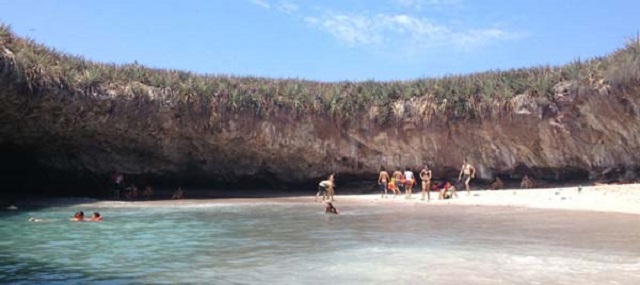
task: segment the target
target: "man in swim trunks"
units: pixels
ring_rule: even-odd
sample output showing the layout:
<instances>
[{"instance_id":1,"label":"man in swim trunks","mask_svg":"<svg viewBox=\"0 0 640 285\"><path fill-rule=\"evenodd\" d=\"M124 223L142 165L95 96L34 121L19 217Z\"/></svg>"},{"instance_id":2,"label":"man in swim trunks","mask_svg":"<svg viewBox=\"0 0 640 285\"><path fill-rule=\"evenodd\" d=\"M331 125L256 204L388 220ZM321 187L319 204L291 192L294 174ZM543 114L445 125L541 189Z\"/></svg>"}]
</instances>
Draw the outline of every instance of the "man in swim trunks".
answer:
<instances>
[{"instance_id":1,"label":"man in swim trunks","mask_svg":"<svg viewBox=\"0 0 640 285\"><path fill-rule=\"evenodd\" d=\"M406 199L411 199L412 192L412 188L415 183L415 179L414 174L410 169L408 166L405 170L404 174L405 182L405 191Z\"/></svg>"},{"instance_id":2,"label":"man in swim trunks","mask_svg":"<svg viewBox=\"0 0 640 285\"><path fill-rule=\"evenodd\" d=\"M327 194L329 202L330 201L334 201L335 185L335 173L333 173L329 175L328 179L331 183L331 185L327 190Z\"/></svg>"},{"instance_id":3,"label":"man in swim trunks","mask_svg":"<svg viewBox=\"0 0 640 285\"><path fill-rule=\"evenodd\" d=\"M323 197L322 199L323 203L324 201L329 199L329 192L333 187L333 175L330 175L328 179L326 180L321 181L318 186L318 191L316 195L315 201L316 203L318 198L322 193Z\"/></svg>"},{"instance_id":4,"label":"man in swim trunks","mask_svg":"<svg viewBox=\"0 0 640 285\"><path fill-rule=\"evenodd\" d=\"M387 194L387 189L389 181L389 174L385 169L384 167L381 167L379 175L378 182L379 188L381 192L381 198L386 198Z\"/></svg>"},{"instance_id":5,"label":"man in swim trunks","mask_svg":"<svg viewBox=\"0 0 640 285\"><path fill-rule=\"evenodd\" d=\"M471 179L475 177L476 170L472 165L468 163L467 159L464 159L463 162L459 176L458 181L464 176L464 180L465 188L467 192L468 195L470 195L470 190L469 183Z\"/></svg>"},{"instance_id":6,"label":"man in swim trunks","mask_svg":"<svg viewBox=\"0 0 640 285\"><path fill-rule=\"evenodd\" d=\"M395 190L397 190L398 191L394 191L394 197L398 196L405 188L405 178L402 172L398 169L399 170L394 171L393 176L394 181L395 179Z\"/></svg>"},{"instance_id":7,"label":"man in swim trunks","mask_svg":"<svg viewBox=\"0 0 640 285\"><path fill-rule=\"evenodd\" d=\"M419 174L422 181L422 199L420 200L424 200L425 196L425 191L427 196L427 201L431 200L430 199L430 193L429 195L430 190L430 186L432 175L432 173L427 164L425 167L421 170L420 174Z\"/></svg>"}]
</instances>

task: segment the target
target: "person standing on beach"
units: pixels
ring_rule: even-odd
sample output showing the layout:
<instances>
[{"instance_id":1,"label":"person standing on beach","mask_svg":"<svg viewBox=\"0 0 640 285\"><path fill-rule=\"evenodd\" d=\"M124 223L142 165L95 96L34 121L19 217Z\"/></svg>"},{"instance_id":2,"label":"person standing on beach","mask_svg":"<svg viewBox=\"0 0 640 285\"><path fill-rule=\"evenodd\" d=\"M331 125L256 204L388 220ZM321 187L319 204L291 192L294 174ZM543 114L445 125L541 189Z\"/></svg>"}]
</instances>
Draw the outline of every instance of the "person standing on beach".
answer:
<instances>
[{"instance_id":1,"label":"person standing on beach","mask_svg":"<svg viewBox=\"0 0 640 285\"><path fill-rule=\"evenodd\" d=\"M412 192L412 188L415 183L415 178L414 174L410 169L408 166L405 170L404 174L405 182L405 191L406 199L411 199Z\"/></svg>"},{"instance_id":2,"label":"person standing on beach","mask_svg":"<svg viewBox=\"0 0 640 285\"><path fill-rule=\"evenodd\" d=\"M329 200L329 194L331 190L331 197L332 199L333 191L333 182L334 178L332 173L327 179L320 182L318 187L318 191L316 195L315 202L316 202L321 193L323 196L322 201Z\"/></svg>"},{"instance_id":3,"label":"person standing on beach","mask_svg":"<svg viewBox=\"0 0 640 285\"><path fill-rule=\"evenodd\" d=\"M470 195L470 190L469 183L471 179L475 177L476 170L472 165L468 163L467 159L464 159L463 162L459 176L458 180L459 182L462 176L464 179L465 188L467 192L468 195Z\"/></svg>"},{"instance_id":4,"label":"person standing on beach","mask_svg":"<svg viewBox=\"0 0 640 285\"><path fill-rule=\"evenodd\" d=\"M394 170L393 177L395 181L395 186L394 197L398 196L403 190L404 192L405 185L404 187L405 181L405 179L403 174L399 169L395 171Z\"/></svg>"},{"instance_id":5,"label":"person standing on beach","mask_svg":"<svg viewBox=\"0 0 640 285\"><path fill-rule=\"evenodd\" d=\"M387 189L389 181L389 174L385 169L384 167L381 167L379 175L378 182L379 188L381 192L381 198L386 198L387 194Z\"/></svg>"},{"instance_id":6,"label":"person standing on beach","mask_svg":"<svg viewBox=\"0 0 640 285\"><path fill-rule=\"evenodd\" d=\"M429 168L428 165L424 165L426 166L420 171L421 184L422 188L422 199L420 200L424 200L425 196L425 191L427 196L427 201L431 200L430 199L430 185L432 177L432 172Z\"/></svg>"},{"instance_id":7,"label":"person standing on beach","mask_svg":"<svg viewBox=\"0 0 640 285\"><path fill-rule=\"evenodd\" d=\"M335 185L335 173L333 173L329 175L328 179L331 183L330 187L327 190L328 201L334 201Z\"/></svg>"}]
</instances>

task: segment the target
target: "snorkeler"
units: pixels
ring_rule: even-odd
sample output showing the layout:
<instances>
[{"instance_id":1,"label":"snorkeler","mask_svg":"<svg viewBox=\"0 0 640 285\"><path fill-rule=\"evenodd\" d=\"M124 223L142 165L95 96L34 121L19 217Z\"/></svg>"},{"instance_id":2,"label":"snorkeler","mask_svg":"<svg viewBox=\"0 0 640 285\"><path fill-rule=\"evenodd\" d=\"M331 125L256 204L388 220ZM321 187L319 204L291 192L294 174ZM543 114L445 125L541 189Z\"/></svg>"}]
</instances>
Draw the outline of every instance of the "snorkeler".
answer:
<instances>
[{"instance_id":1,"label":"snorkeler","mask_svg":"<svg viewBox=\"0 0 640 285\"><path fill-rule=\"evenodd\" d=\"M331 202L326 202L325 205L325 213L339 214L339 211L333 206Z\"/></svg>"}]
</instances>

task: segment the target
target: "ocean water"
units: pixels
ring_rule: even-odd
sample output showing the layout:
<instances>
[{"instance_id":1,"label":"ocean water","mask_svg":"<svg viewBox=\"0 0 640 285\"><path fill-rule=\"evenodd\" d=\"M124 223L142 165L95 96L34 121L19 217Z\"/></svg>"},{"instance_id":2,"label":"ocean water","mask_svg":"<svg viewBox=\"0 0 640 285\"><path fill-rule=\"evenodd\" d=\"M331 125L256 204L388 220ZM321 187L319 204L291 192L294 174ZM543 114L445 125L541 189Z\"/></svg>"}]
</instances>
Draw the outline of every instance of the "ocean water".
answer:
<instances>
[{"instance_id":1,"label":"ocean water","mask_svg":"<svg viewBox=\"0 0 640 285\"><path fill-rule=\"evenodd\" d=\"M509 208L444 206L396 204L340 205L341 215L323 214L321 205L312 203L267 203L256 204L199 204L168 206L152 206L142 203L138 206L93 208L64 207L0 212L0 283L7 284L373 284L640 284L640 217L633 215ZM104 222L70 222L69 217L80 209L88 215L97 209L104 217ZM46 220L42 222L28 222L30 216Z\"/></svg>"}]
</instances>

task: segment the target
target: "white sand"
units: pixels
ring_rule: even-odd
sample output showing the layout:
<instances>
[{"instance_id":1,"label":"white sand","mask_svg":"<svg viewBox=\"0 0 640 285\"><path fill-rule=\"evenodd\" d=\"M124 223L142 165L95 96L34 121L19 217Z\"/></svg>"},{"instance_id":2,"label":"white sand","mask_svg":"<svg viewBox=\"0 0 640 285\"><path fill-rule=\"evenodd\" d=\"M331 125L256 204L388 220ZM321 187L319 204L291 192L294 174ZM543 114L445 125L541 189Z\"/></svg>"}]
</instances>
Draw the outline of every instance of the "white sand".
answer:
<instances>
[{"instance_id":1,"label":"white sand","mask_svg":"<svg viewBox=\"0 0 640 285\"><path fill-rule=\"evenodd\" d=\"M412 194L413 199L405 199L404 195L394 198L381 199L379 195L347 196L336 196L337 201L348 201L352 200L367 201L373 201L377 203L412 203L428 205L458 205L491 206L522 207L569 210L578 210L640 214L640 184L628 184L624 185L582 186L582 191L578 193L578 187L570 187L535 189L476 190L472 190L469 197L465 191L458 191L458 198L443 200L438 200L438 192L431 192L431 201L421 201L419 192Z\"/></svg>"},{"instance_id":2,"label":"white sand","mask_svg":"<svg viewBox=\"0 0 640 285\"><path fill-rule=\"evenodd\" d=\"M438 192L431 192L431 201L421 201L420 191L414 192L412 199L405 199L404 195L382 199L379 194L359 195L341 195L337 193L334 204L338 207L342 205L367 204L389 204L394 203L424 205L424 207L446 205L524 207L566 210L577 210L635 214L640 214L640 184L628 184L624 185L583 186L580 194L577 187L550 188L538 189L514 189L494 190L478 190L472 191L470 196L464 191L458 191L458 198L443 200L438 200ZM267 198L202 199L197 199L125 202L121 201L107 201L80 203L79 208L84 204L91 207L135 207L144 206L175 207L214 204L247 203L313 203L314 196L303 196L299 197Z\"/></svg>"}]
</instances>

